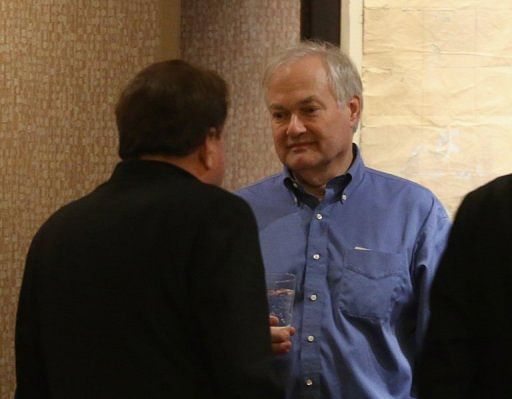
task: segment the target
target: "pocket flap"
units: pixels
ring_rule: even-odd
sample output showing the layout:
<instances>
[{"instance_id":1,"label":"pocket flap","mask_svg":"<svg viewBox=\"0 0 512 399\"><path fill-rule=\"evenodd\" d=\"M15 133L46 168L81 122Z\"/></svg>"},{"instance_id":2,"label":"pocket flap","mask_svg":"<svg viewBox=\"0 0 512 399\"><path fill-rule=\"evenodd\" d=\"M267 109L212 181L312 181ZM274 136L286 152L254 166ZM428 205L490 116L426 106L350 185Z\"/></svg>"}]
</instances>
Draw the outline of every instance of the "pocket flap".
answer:
<instances>
[{"instance_id":1,"label":"pocket flap","mask_svg":"<svg viewBox=\"0 0 512 399\"><path fill-rule=\"evenodd\" d=\"M348 269L372 279L378 279L393 275L403 275L407 272L405 264L405 258L403 254L390 253L368 250L350 250L346 252L345 267Z\"/></svg>"}]
</instances>

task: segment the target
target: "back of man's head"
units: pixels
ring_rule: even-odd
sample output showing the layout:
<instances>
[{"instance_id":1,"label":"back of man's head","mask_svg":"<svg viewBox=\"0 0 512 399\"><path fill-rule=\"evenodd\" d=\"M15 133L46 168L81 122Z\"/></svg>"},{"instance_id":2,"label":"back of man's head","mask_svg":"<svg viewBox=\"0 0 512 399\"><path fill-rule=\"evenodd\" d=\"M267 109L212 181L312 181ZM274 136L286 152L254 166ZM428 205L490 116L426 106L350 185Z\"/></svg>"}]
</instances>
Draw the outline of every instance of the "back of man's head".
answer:
<instances>
[{"instance_id":1,"label":"back of man's head","mask_svg":"<svg viewBox=\"0 0 512 399\"><path fill-rule=\"evenodd\" d=\"M225 81L215 72L198 68L180 60L172 60L153 64L138 73L123 91L116 107L116 118L119 135L119 154L122 159L138 158L143 155L186 156L205 141L206 137L213 129L219 135L227 115L228 103L228 89Z\"/></svg>"}]
</instances>

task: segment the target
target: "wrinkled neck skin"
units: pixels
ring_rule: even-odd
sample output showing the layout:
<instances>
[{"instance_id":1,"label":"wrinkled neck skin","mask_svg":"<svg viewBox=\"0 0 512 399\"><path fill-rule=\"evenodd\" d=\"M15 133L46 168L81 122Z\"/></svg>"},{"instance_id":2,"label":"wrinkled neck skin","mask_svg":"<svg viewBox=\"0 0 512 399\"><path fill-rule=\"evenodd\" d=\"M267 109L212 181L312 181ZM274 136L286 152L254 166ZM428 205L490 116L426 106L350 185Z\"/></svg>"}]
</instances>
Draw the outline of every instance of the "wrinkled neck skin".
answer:
<instances>
[{"instance_id":1,"label":"wrinkled neck skin","mask_svg":"<svg viewBox=\"0 0 512 399\"><path fill-rule=\"evenodd\" d=\"M336 168L329 170L320 170L322 171L315 170L291 171L294 178L298 181L305 191L314 196L321 201L324 197L327 183L332 179L347 172L354 160L353 153L348 159Z\"/></svg>"}]
</instances>

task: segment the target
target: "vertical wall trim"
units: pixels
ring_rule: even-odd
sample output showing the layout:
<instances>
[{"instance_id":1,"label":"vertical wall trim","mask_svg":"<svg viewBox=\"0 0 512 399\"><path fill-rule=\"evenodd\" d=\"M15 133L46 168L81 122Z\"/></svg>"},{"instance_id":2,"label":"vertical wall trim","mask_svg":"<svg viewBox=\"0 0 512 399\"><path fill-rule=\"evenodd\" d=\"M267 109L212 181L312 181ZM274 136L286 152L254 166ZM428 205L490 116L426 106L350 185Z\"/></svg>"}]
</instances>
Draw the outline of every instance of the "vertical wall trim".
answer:
<instances>
[{"instance_id":1,"label":"vertical wall trim","mask_svg":"<svg viewBox=\"0 0 512 399\"><path fill-rule=\"evenodd\" d=\"M340 41L342 50L347 54L348 54L356 66L361 76L362 74L363 42L363 0L341 0L341 36ZM360 144L361 135L360 131L361 123L358 132L360 133L354 136L354 142Z\"/></svg>"},{"instance_id":2,"label":"vertical wall trim","mask_svg":"<svg viewBox=\"0 0 512 399\"><path fill-rule=\"evenodd\" d=\"M341 0L341 40L340 38L341 47L351 58L361 74L363 47L363 0Z\"/></svg>"}]
</instances>

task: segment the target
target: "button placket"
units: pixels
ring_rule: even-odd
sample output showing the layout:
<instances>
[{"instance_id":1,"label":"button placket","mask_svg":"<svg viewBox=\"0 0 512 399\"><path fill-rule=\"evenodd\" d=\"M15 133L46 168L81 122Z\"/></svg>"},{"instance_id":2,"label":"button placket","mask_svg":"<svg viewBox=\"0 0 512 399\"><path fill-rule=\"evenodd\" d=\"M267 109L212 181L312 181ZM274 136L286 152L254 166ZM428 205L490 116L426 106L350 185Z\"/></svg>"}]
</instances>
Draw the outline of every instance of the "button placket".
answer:
<instances>
[{"instance_id":1,"label":"button placket","mask_svg":"<svg viewBox=\"0 0 512 399\"><path fill-rule=\"evenodd\" d=\"M329 210L325 208L325 203L321 203L310 215L309 230L307 242L307 249L306 272L304 288L305 300L304 304L302 329L303 333L300 338L305 344L301 346L302 368L302 376L304 383L304 389L308 389L309 392L314 392L319 388L317 379L314 376L321 372L321 362L320 345L316 344L321 337L321 319L323 303L319 294L325 287L327 268L326 262L327 246L327 236L328 228L327 217Z\"/></svg>"}]
</instances>

